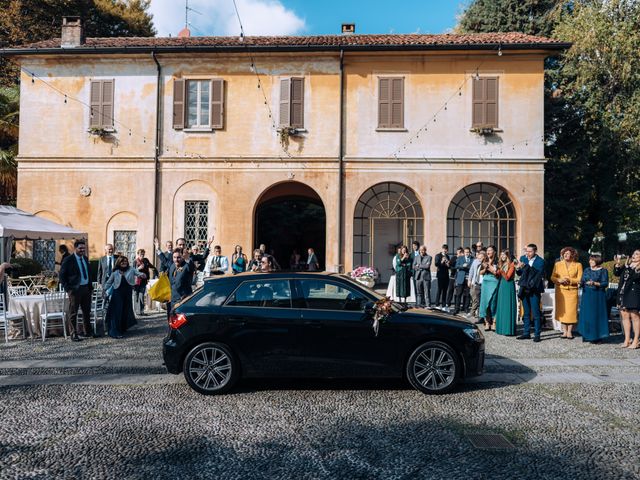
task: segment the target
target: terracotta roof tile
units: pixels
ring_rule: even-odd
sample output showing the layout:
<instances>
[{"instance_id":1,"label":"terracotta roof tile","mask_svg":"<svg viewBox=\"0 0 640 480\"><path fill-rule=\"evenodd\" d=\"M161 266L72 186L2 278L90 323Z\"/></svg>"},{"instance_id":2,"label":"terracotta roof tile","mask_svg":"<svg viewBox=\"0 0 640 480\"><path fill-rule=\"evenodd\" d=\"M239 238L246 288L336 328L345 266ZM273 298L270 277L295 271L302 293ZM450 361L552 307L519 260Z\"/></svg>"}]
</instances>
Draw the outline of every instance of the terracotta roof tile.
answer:
<instances>
[{"instance_id":1,"label":"terracotta roof tile","mask_svg":"<svg viewBox=\"0 0 640 480\"><path fill-rule=\"evenodd\" d=\"M382 48L387 49L397 46L401 50L405 48L454 48L459 46L464 49L495 45L501 45L506 48L519 46L560 48L567 47L566 43L547 38L511 32L505 33L460 34L358 34L305 36L261 36L241 38L236 36L196 37L181 38L175 37L133 37L87 38L84 45L69 50L78 51L95 49L148 48L174 48L205 47L238 48L242 47L265 48L315 48L313 49L344 47ZM60 39L51 39L5 50L7 53L13 50L60 49Z\"/></svg>"}]
</instances>

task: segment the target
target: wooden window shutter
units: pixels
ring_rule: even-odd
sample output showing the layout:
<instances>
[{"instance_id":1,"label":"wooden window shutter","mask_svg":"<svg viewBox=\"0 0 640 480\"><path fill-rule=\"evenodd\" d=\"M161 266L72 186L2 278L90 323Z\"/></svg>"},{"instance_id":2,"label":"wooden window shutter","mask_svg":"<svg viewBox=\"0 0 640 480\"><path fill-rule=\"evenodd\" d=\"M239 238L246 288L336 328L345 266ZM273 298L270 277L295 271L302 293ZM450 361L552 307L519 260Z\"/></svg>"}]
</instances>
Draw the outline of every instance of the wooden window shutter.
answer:
<instances>
[{"instance_id":1,"label":"wooden window shutter","mask_svg":"<svg viewBox=\"0 0 640 480\"><path fill-rule=\"evenodd\" d=\"M484 92L485 88L485 78L474 78L472 82L472 128L479 128L485 126L484 111L484 100L485 96Z\"/></svg>"},{"instance_id":2,"label":"wooden window shutter","mask_svg":"<svg viewBox=\"0 0 640 480\"><path fill-rule=\"evenodd\" d=\"M494 128L498 127L498 77L487 77L485 85L485 124L490 127Z\"/></svg>"},{"instance_id":3,"label":"wooden window shutter","mask_svg":"<svg viewBox=\"0 0 640 480\"><path fill-rule=\"evenodd\" d=\"M380 78L379 81L378 113L378 127L383 128L390 127L391 121L391 96L390 91L391 79L387 78Z\"/></svg>"},{"instance_id":4,"label":"wooden window shutter","mask_svg":"<svg viewBox=\"0 0 640 480\"><path fill-rule=\"evenodd\" d=\"M291 78L291 111L290 126L294 128L304 128L304 78Z\"/></svg>"},{"instance_id":5,"label":"wooden window shutter","mask_svg":"<svg viewBox=\"0 0 640 480\"><path fill-rule=\"evenodd\" d=\"M472 128L498 128L498 102L499 94L497 77L483 77L478 79L473 79L472 120Z\"/></svg>"},{"instance_id":6,"label":"wooden window shutter","mask_svg":"<svg viewBox=\"0 0 640 480\"><path fill-rule=\"evenodd\" d=\"M184 129L185 121L185 80L179 79L174 79L173 98L173 128L177 130Z\"/></svg>"},{"instance_id":7,"label":"wooden window shutter","mask_svg":"<svg viewBox=\"0 0 640 480\"><path fill-rule=\"evenodd\" d=\"M101 127L101 96L102 98L101 89L102 81L91 81L90 86L90 127Z\"/></svg>"},{"instance_id":8,"label":"wooden window shutter","mask_svg":"<svg viewBox=\"0 0 640 480\"><path fill-rule=\"evenodd\" d=\"M102 80L101 111L101 127L114 127L114 80Z\"/></svg>"},{"instance_id":9,"label":"wooden window shutter","mask_svg":"<svg viewBox=\"0 0 640 480\"><path fill-rule=\"evenodd\" d=\"M211 128L218 129L222 129L224 126L224 80L220 79L213 79L211 82Z\"/></svg>"},{"instance_id":10,"label":"wooden window shutter","mask_svg":"<svg viewBox=\"0 0 640 480\"><path fill-rule=\"evenodd\" d=\"M281 79L280 84L280 93L279 116L279 122L280 126L286 127L290 126L290 93L291 79Z\"/></svg>"},{"instance_id":11,"label":"wooden window shutter","mask_svg":"<svg viewBox=\"0 0 640 480\"><path fill-rule=\"evenodd\" d=\"M391 81L391 93L390 97L391 103L391 107L390 126L393 128L403 128L404 124L404 109L403 105L404 89L404 78L393 78Z\"/></svg>"}]
</instances>

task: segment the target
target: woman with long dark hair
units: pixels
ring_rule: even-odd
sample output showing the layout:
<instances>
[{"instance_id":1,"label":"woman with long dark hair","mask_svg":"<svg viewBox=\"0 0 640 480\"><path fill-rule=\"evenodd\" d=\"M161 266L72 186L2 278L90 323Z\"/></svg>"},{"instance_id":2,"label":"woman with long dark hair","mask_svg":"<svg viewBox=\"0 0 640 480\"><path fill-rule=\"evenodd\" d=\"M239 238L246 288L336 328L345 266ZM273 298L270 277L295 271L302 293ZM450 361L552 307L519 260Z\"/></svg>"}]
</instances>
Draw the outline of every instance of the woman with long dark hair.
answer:
<instances>
[{"instance_id":1,"label":"woman with long dark hair","mask_svg":"<svg viewBox=\"0 0 640 480\"><path fill-rule=\"evenodd\" d=\"M146 275L131 267L127 256L121 256L116 259L113 271L105 284L105 292L110 298L105 321L108 326L108 335L113 338L122 338L127 329L136 324L133 308L132 291L138 277L146 279Z\"/></svg>"},{"instance_id":2,"label":"woman with long dark hair","mask_svg":"<svg viewBox=\"0 0 640 480\"><path fill-rule=\"evenodd\" d=\"M406 245L404 245L400 248L400 252L397 256L396 265L396 296L400 299L399 301L406 303L408 298L411 294L411 288L412 268L413 260Z\"/></svg>"},{"instance_id":3,"label":"woman with long dark hair","mask_svg":"<svg viewBox=\"0 0 640 480\"><path fill-rule=\"evenodd\" d=\"M498 274L500 278L497 295L497 303L495 317L495 330L497 334L511 336L516 334L517 305L515 283L515 267L509 250L503 250L500 254L498 265Z\"/></svg>"},{"instance_id":4,"label":"woman with long dark hair","mask_svg":"<svg viewBox=\"0 0 640 480\"><path fill-rule=\"evenodd\" d=\"M244 272L247 268L248 262L247 256L243 253L242 246L236 244L232 258L232 273L235 274Z\"/></svg>"},{"instance_id":5,"label":"woman with long dark hair","mask_svg":"<svg viewBox=\"0 0 640 480\"><path fill-rule=\"evenodd\" d=\"M490 331L493 324L493 320L495 316L497 308L498 292L498 288L500 277L498 272L497 255L497 251L495 246L488 246L485 258L480 268L480 273L483 277L481 291L481 300L479 310L479 317L484 319L485 331Z\"/></svg>"}]
</instances>

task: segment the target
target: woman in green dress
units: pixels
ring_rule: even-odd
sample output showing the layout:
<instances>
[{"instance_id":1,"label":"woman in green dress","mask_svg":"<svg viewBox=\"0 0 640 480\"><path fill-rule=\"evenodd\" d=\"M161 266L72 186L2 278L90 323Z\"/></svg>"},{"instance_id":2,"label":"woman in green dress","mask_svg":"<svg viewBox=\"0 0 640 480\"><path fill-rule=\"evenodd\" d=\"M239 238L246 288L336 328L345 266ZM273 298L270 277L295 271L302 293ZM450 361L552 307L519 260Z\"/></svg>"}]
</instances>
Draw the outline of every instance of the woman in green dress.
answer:
<instances>
[{"instance_id":1,"label":"woman in green dress","mask_svg":"<svg viewBox=\"0 0 640 480\"><path fill-rule=\"evenodd\" d=\"M511 336L516 334L516 328L517 308L515 284L515 267L510 254L509 250L503 250L500 255L498 266L498 273L500 280L498 287L496 315L495 322L495 330L497 334Z\"/></svg>"},{"instance_id":2,"label":"woman in green dress","mask_svg":"<svg viewBox=\"0 0 640 480\"><path fill-rule=\"evenodd\" d=\"M400 302L406 303L407 299L410 295L411 291L412 265L412 259L407 246L403 245L396 259L396 291L395 293Z\"/></svg>"},{"instance_id":3,"label":"woman in green dress","mask_svg":"<svg viewBox=\"0 0 640 480\"><path fill-rule=\"evenodd\" d=\"M479 310L479 317L484 319L485 331L490 331L493 324L497 307L497 291L500 279L498 272L496 249L494 246L488 246L485 259L480 268L480 274L482 275L481 300Z\"/></svg>"}]
</instances>

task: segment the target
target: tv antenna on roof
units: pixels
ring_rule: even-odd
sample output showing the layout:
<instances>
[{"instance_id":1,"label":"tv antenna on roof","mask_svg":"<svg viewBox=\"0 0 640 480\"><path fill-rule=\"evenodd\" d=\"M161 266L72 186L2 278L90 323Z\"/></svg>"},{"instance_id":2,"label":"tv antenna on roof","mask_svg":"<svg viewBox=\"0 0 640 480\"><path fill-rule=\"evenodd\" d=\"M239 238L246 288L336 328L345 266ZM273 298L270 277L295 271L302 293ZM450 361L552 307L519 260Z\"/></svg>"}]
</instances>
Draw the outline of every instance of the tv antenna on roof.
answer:
<instances>
[{"instance_id":1,"label":"tv antenna on roof","mask_svg":"<svg viewBox=\"0 0 640 480\"><path fill-rule=\"evenodd\" d=\"M189 12L193 12L200 15L204 15L202 13L190 7L189 6L189 0L185 0L185 27L186 29L190 25L189 20Z\"/></svg>"}]
</instances>

